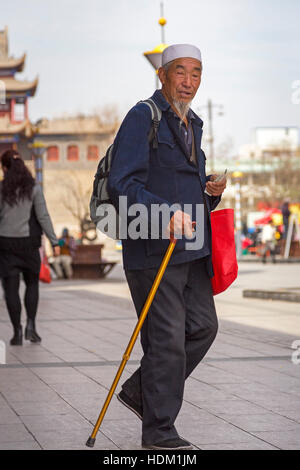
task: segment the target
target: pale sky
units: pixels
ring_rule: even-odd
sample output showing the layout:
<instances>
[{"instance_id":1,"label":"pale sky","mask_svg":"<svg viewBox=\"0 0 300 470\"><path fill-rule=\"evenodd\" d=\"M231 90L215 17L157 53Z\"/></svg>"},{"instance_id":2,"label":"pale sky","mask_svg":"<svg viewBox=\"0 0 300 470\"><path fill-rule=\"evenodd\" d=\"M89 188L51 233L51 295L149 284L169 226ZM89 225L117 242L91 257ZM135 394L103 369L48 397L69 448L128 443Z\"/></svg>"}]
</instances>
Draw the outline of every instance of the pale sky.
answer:
<instances>
[{"instance_id":1,"label":"pale sky","mask_svg":"<svg viewBox=\"0 0 300 470\"><path fill-rule=\"evenodd\" d=\"M9 26L10 55L18 56L27 51L26 69L16 77L32 80L39 74L39 84L36 96L30 100L30 118L34 121L42 117L52 117L68 113L92 113L94 109L109 104L117 104L122 118L137 101L150 97L155 89L154 71L142 54L161 42L160 27L157 22L160 15L160 0L26 0L1 0L0 29ZM214 120L215 137L217 145L232 138L234 145L231 153L236 152L239 146L253 141L253 128L261 126L300 126L300 105L291 104L292 83L300 78L300 0L164 0L164 7L167 24L165 28L166 43L193 43L201 49L204 69L202 83L192 105L195 112L211 98L215 103L224 105L225 116L216 116ZM203 113L204 124L207 117Z\"/></svg>"}]
</instances>

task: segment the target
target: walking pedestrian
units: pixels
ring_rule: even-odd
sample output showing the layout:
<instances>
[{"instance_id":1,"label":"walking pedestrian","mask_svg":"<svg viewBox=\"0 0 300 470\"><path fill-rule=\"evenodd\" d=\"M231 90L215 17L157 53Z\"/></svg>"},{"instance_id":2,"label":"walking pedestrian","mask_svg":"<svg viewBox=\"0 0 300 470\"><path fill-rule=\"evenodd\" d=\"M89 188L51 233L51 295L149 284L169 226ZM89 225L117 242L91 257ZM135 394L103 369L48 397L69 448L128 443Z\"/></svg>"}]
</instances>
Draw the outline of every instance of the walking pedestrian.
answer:
<instances>
[{"instance_id":1,"label":"walking pedestrian","mask_svg":"<svg viewBox=\"0 0 300 470\"><path fill-rule=\"evenodd\" d=\"M276 251L275 252L276 246L276 237L275 239L276 229L271 219L267 224L265 224L262 230L262 262L266 264L266 260L267 254L269 251L272 259L272 262L275 263L276 261L275 255Z\"/></svg>"},{"instance_id":2,"label":"walking pedestrian","mask_svg":"<svg viewBox=\"0 0 300 470\"><path fill-rule=\"evenodd\" d=\"M108 182L109 195L117 208L120 196L127 196L128 208L137 203L142 204L149 212L154 205L191 204L193 215L179 209L172 215L167 228L170 234L184 233L183 239L178 241L141 331L141 341L144 353L140 366L123 385L117 398L142 419L142 446L152 449L191 449L191 444L179 436L174 424L182 404L185 380L204 357L216 336L218 325L210 279L212 275L210 211L216 207L226 186L226 179L215 182L216 175L206 176L205 170L206 158L201 146L203 121L191 110L190 105L200 85L202 72L201 50L190 44L171 45L162 53L162 67L158 70L163 89L156 90L151 98L160 110L162 114L157 133L157 148L148 140L152 122L150 107L142 102L133 107L126 116L115 140L112 165ZM136 238L122 240L125 273L137 313L141 312L169 241L161 238L157 239ZM193 222L197 204L205 207L204 218L201 224L204 235L203 247L193 250L186 250L186 241L193 236Z\"/></svg>"},{"instance_id":3,"label":"walking pedestrian","mask_svg":"<svg viewBox=\"0 0 300 470\"><path fill-rule=\"evenodd\" d=\"M1 156L1 162L4 178L0 183L0 275L5 296L6 305L14 331L14 335L10 342L11 345L22 345L23 335L21 320L21 302L19 294L20 274L22 274L26 286L24 300L27 317L25 332L25 339L29 340L34 343L40 343L41 339L36 330L36 318L39 294L39 275L41 261L39 251L41 244L41 237L43 230L51 243L55 256L59 255L60 249L47 208L41 187L35 181L18 152L14 150L8 150Z\"/></svg>"}]
</instances>

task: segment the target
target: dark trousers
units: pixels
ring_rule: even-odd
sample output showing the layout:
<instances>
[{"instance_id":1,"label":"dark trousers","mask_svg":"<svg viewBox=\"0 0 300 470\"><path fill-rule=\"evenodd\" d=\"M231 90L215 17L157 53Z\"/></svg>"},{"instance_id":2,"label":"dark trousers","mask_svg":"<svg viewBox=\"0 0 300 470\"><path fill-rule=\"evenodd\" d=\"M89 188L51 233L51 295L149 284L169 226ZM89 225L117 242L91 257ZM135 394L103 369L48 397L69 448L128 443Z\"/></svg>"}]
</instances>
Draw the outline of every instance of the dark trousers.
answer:
<instances>
[{"instance_id":1,"label":"dark trousers","mask_svg":"<svg viewBox=\"0 0 300 470\"><path fill-rule=\"evenodd\" d=\"M214 340L217 333L218 325L210 280L205 266L205 259L173 266L168 266L147 316L141 332L141 341L144 354L140 366L122 387L127 394L135 402L142 405L143 415L142 440L144 444L151 444L178 436L174 423L181 407L183 398L185 380L199 363L205 355ZM158 269L126 271L126 276L136 310L139 316Z\"/></svg>"},{"instance_id":2,"label":"dark trousers","mask_svg":"<svg viewBox=\"0 0 300 470\"><path fill-rule=\"evenodd\" d=\"M14 329L16 329L20 326L21 320L21 302L19 294L20 274L14 275L2 278L2 284L4 292L7 309ZM39 274L23 270L23 276L26 287L24 298L24 303L26 311L27 317L34 322L35 320L38 305L39 291Z\"/></svg>"}]
</instances>

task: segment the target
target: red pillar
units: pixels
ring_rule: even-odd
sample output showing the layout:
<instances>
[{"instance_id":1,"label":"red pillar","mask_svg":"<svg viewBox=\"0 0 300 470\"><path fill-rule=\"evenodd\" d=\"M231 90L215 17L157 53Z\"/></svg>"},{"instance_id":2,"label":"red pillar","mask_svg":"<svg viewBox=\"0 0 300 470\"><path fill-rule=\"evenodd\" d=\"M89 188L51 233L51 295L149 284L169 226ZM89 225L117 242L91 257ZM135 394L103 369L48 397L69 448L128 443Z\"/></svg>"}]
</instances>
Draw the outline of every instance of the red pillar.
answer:
<instances>
[{"instance_id":1,"label":"red pillar","mask_svg":"<svg viewBox=\"0 0 300 470\"><path fill-rule=\"evenodd\" d=\"M11 99L11 114L10 119L11 123L14 123L14 113L15 99Z\"/></svg>"},{"instance_id":2,"label":"red pillar","mask_svg":"<svg viewBox=\"0 0 300 470\"><path fill-rule=\"evenodd\" d=\"M28 119L28 98L26 97L24 105L25 109L24 111L24 115L25 119Z\"/></svg>"}]
</instances>

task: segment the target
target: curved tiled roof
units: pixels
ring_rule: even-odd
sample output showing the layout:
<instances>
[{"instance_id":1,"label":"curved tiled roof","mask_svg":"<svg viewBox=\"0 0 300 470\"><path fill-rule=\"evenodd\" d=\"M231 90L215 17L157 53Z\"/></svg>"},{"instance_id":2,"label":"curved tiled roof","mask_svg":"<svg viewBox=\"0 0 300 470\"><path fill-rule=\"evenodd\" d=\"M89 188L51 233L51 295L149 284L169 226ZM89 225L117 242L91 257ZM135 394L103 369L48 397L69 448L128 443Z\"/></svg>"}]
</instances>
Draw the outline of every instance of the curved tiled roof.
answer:
<instances>
[{"instance_id":1,"label":"curved tiled roof","mask_svg":"<svg viewBox=\"0 0 300 470\"><path fill-rule=\"evenodd\" d=\"M19 72L23 71L26 57L26 53L24 53L22 57L18 58L11 57L5 58L0 56L0 70L7 69L15 69Z\"/></svg>"},{"instance_id":2,"label":"curved tiled roof","mask_svg":"<svg viewBox=\"0 0 300 470\"><path fill-rule=\"evenodd\" d=\"M16 80L15 78L11 77L0 77L0 80L4 82L5 86L6 92L23 92L30 91L31 96L34 96L38 83L38 78L32 81L22 80Z\"/></svg>"},{"instance_id":3,"label":"curved tiled roof","mask_svg":"<svg viewBox=\"0 0 300 470\"><path fill-rule=\"evenodd\" d=\"M101 121L97 115L93 116L85 116L65 117L49 119L44 118L37 122L38 131L39 135L64 134L98 134L96 133L105 134L109 134L115 131L115 126L111 126L103 125Z\"/></svg>"},{"instance_id":4,"label":"curved tiled roof","mask_svg":"<svg viewBox=\"0 0 300 470\"><path fill-rule=\"evenodd\" d=\"M3 134L15 134L24 133L26 137L30 137L36 132L36 128L32 125L28 119L27 119L20 123L12 124L8 116L3 116L5 117L0 117L0 135Z\"/></svg>"}]
</instances>

